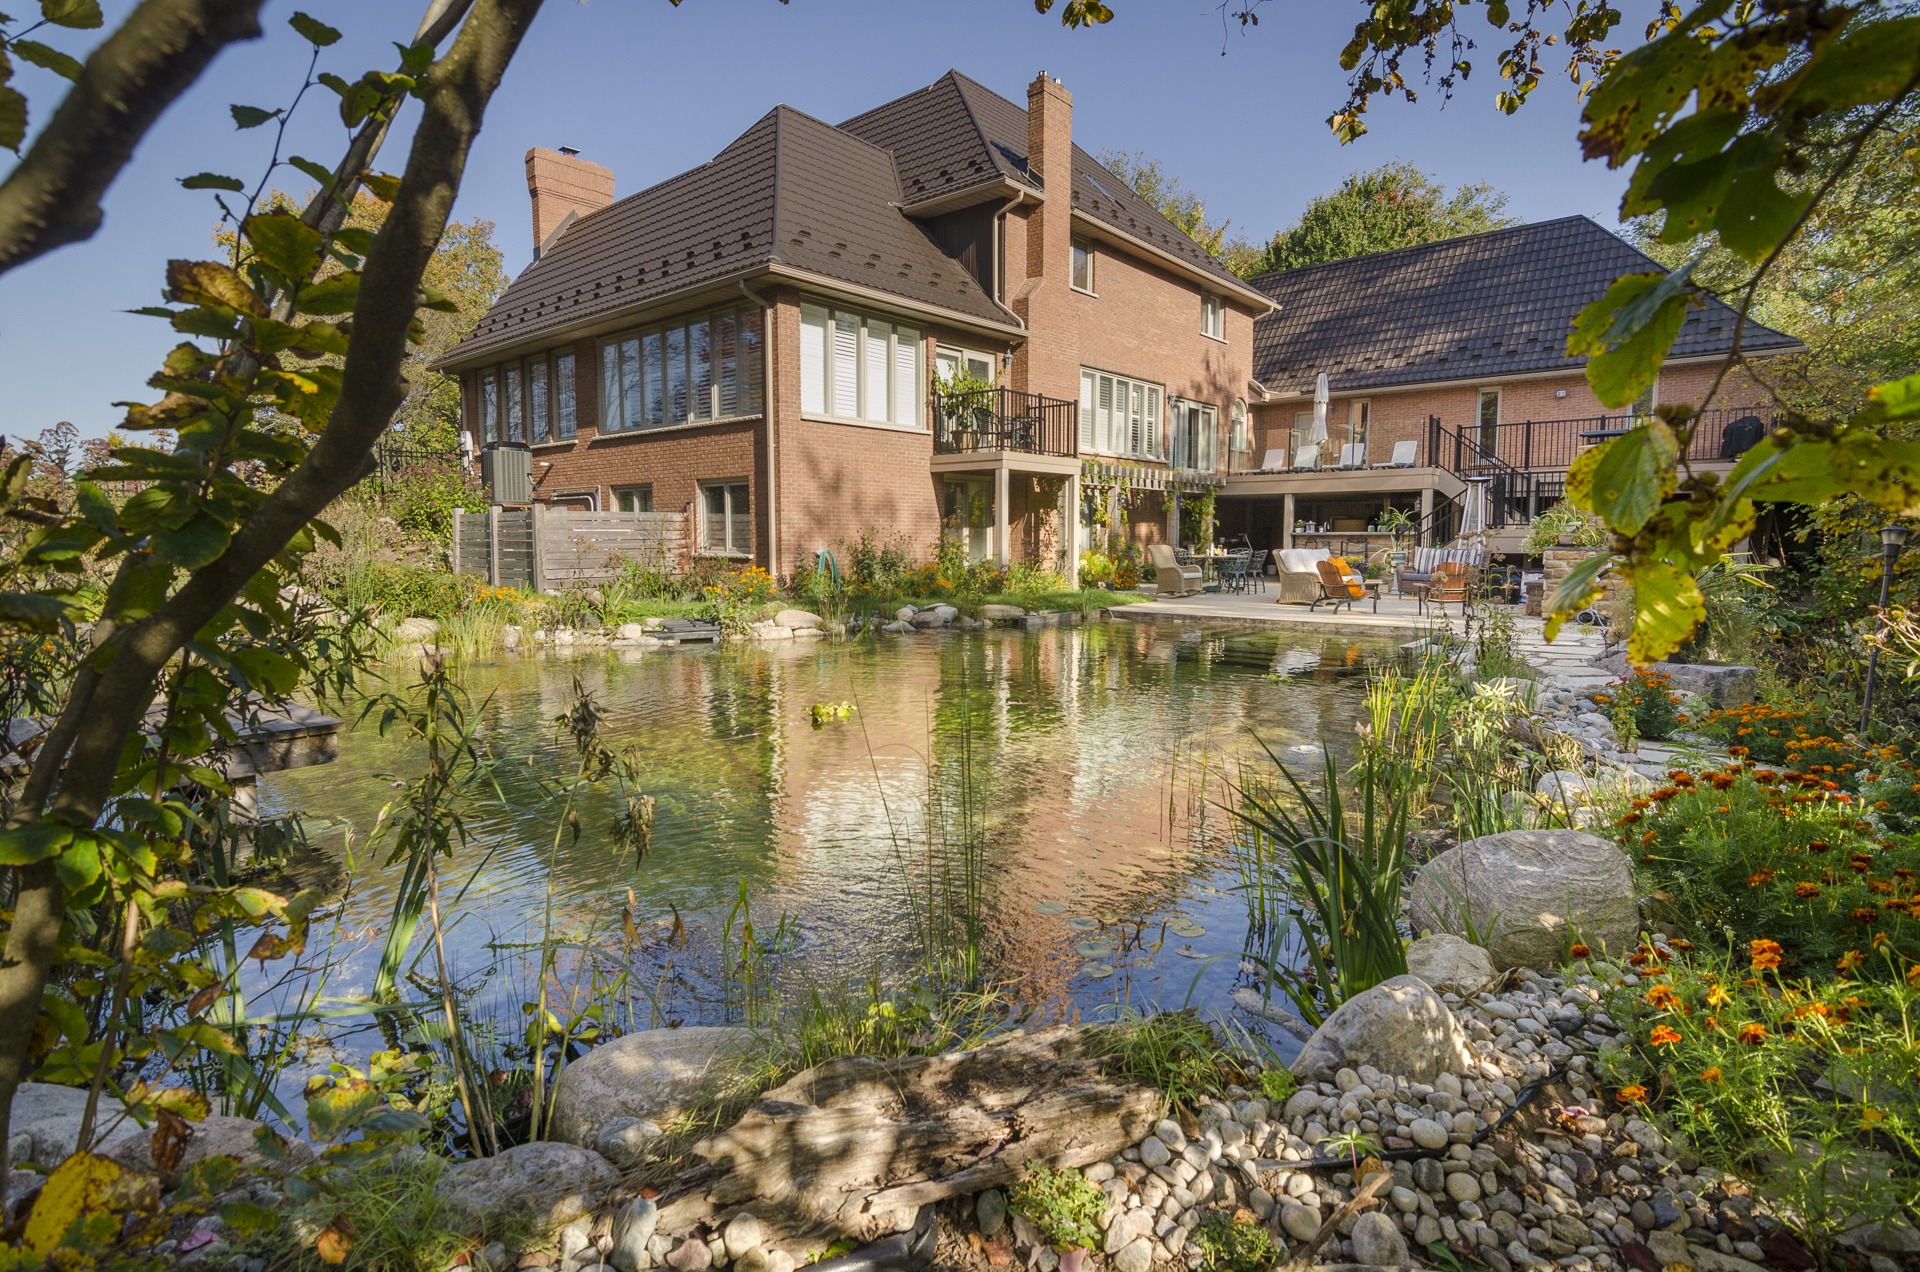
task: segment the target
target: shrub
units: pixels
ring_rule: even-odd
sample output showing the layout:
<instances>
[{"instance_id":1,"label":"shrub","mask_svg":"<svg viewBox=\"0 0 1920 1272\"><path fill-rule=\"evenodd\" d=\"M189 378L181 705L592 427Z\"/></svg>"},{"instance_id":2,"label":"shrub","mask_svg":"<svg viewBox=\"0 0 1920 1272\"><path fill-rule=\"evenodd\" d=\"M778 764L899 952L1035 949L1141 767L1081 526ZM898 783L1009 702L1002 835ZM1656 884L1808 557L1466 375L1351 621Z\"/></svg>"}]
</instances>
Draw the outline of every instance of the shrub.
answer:
<instances>
[{"instance_id":1,"label":"shrub","mask_svg":"<svg viewBox=\"0 0 1920 1272\"><path fill-rule=\"evenodd\" d=\"M398 472L384 498L385 511L406 533L419 537L443 541L450 535L453 508L484 506L486 501L478 483L466 470L456 453L442 458L419 461L408 465Z\"/></svg>"},{"instance_id":2,"label":"shrub","mask_svg":"<svg viewBox=\"0 0 1920 1272\"><path fill-rule=\"evenodd\" d=\"M1703 730L1733 746L1741 747L1754 760L1766 763L1782 763L1798 741L1811 737L1818 726L1818 717L1811 710L1779 707L1756 703L1711 712L1703 721Z\"/></svg>"},{"instance_id":3,"label":"shrub","mask_svg":"<svg viewBox=\"0 0 1920 1272\"><path fill-rule=\"evenodd\" d=\"M1658 898L1702 941L1772 939L1781 943L1783 966L1800 974L1826 973L1878 950L1891 950L1907 960L1920 958L1920 848L1909 842L1875 839L1857 801L1828 778L1737 763L1728 768L1696 775L1676 769L1667 785L1635 800L1616 824L1623 847L1638 859Z\"/></svg>"},{"instance_id":4,"label":"shrub","mask_svg":"<svg viewBox=\"0 0 1920 1272\"><path fill-rule=\"evenodd\" d=\"M1662 739L1669 738L1679 725L1687 722L1687 716L1677 709L1683 698L1672 690L1671 679L1662 672L1636 671L1615 680L1612 690L1593 695L1595 701L1608 708L1631 706L1636 737Z\"/></svg>"},{"instance_id":5,"label":"shrub","mask_svg":"<svg viewBox=\"0 0 1920 1272\"><path fill-rule=\"evenodd\" d=\"M1102 552L1089 549L1082 552L1079 571L1079 583L1082 588L1099 587L1111 584L1114 579L1114 564L1111 558Z\"/></svg>"},{"instance_id":6,"label":"shrub","mask_svg":"<svg viewBox=\"0 0 1920 1272\"><path fill-rule=\"evenodd\" d=\"M397 618L413 616L441 619L457 614L472 602L482 585L476 578L429 566L376 563L366 568L349 588L361 595L347 598L354 607L369 605L383 616Z\"/></svg>"},{"instance_id":7,"label":"shrub","mask_svg":"<svg viewBox=\"0 0 1920 1272\"><path fill-rule=\"evenodd\" d=\"M1036 1162L1012 1189L1009 1198L1011 1205L1023 1215L1047 1244L1059 1250L1096 1248L1102 1240L1100 1222L1107 1205L1105 1193L1074 1170L1056 1171Z\"/></svg>"},{"instance_id":8,"label":"shrub","mask_svg":"<svg viewBox=\"0 0 1920 1272\"><path fill-rule=\"evenodd\" d=\"M779 594L777 585L769 573L756 564L727 571L703 589L710 616L727 634L737 634L745 631L759 608L776 599Z\"/></svg>"},{"instance_id":9,"label":"shrub","mask_svg":"<svg viewBox=\"0 0 1920 1272\"><path fill-rule=\"evenodd\" d=\"M1532 523L1520 549L1528 556L1539 556L1563 535L1571 536L1575 546L1590 547L1604 546L1608 540L1606 527L1596 517L1562 499L1538 515Z\"/></svg>"},{"instance_id":10,"label":"shrub","mask_svg":"<svg viewBox=\"0 0 1920 1272\"><path fill-rule=\"evenodd\" d=\"M1202 1253L1204 1267L1222 1272L1261 1272L1278 1264L1282 1251L1271 1233L1248 1210L1240 1210L1231 1215L1216 1212L1203 1220L1195 1234L1195 1241Z\"/></svg>"}]
</instances>

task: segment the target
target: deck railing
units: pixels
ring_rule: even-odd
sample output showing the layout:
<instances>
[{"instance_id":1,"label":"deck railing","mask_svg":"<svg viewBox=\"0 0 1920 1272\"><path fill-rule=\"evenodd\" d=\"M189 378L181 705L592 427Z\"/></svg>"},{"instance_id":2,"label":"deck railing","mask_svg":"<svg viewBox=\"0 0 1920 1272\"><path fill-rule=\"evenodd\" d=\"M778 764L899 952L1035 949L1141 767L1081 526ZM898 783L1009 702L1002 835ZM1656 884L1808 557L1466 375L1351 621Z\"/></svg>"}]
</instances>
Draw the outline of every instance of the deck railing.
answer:
<instances>
[{"instance_id":1,"label":"deck railing","mask_svg":"<svg viewBox=\"0 0 1920 1272\"><path fill-rule=\"evenodd\" d=\"M1469 424L1452 430L1440 450L1453 449L1439 460L1458 473L1491 470L1502 465L1523 471L1566 470L1582 451L1635 428L1646 417L1625 413L1564 420L1511 422L1494 425ZM1693 462L1732 461L1763 438L1776 422L1772 408L1730 407L1708 409L1696 421L1687 456Z\"/></svg>"},{"instance_id":2,"label":"deck railing","mask_svg":"<svg viewBox=\"0 0 1920 1272\"><path fill-rule=\"evenodd\" d=\"M1002 452L1071 457L1077 454L1078 430L1078 403L999 387L951 393L934 390L932 401L934 424L934 449L936 454Z\"/></svg>"}]
</instances>

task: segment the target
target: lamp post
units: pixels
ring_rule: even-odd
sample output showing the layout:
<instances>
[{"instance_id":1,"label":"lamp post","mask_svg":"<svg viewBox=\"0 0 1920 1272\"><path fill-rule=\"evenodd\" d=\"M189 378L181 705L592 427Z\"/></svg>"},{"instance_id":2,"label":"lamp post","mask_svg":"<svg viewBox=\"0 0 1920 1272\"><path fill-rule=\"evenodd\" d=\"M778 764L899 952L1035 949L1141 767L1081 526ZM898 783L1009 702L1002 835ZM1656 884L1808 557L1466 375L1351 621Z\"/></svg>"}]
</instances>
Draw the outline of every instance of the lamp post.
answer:
<instances>
[{"instance_id":1,"label":"lamp post","mask_svg":"<svg viewBox=\"0 0 1920 1272\"><path fill-rule=\"evenodd\" d=\"M1883 547L1883 570L1879 606L1882 623L1889 603L1891 577L1895 561L1906 543L1909 533L1908 527L1896 524L1886 524L1880 530ZM1863 706L1859 732L1864 739L1867 732L1877 669L1879 645L1878 640L1871 647L1863 697Z\"/></svg>"}]
</instances>

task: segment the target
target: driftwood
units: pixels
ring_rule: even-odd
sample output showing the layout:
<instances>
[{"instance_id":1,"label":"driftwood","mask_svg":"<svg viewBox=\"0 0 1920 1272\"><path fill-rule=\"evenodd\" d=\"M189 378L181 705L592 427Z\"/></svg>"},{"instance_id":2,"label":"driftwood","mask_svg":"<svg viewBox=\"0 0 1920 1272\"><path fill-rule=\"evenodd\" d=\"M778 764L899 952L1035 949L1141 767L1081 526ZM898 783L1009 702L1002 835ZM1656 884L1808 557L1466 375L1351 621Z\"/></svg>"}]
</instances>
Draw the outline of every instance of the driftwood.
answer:
<instances>
[{"instance_id":1,"label":"driftwood","mask_svg":"<svg viewBox=\"0 0 1920 1272\"><path fill-rule=\"evenodd\" d=\"M1015 1182L1029 1161L1074 1168L1108 1158L1147 1135L1160 1108L1161 1096L1149 1087L1112 1081L1089 1054L1087 1034L1068 1026L1002 1039L969 1052L886 1061L839 1059L817 1066L765 1095L731 1127L693 1146L702 1160L661 1198L660 1231L683 1232L749 1210L788 1240L830 1233L865 1241L894 1230L914 1207Z\"/></svg>"}]
</instances>

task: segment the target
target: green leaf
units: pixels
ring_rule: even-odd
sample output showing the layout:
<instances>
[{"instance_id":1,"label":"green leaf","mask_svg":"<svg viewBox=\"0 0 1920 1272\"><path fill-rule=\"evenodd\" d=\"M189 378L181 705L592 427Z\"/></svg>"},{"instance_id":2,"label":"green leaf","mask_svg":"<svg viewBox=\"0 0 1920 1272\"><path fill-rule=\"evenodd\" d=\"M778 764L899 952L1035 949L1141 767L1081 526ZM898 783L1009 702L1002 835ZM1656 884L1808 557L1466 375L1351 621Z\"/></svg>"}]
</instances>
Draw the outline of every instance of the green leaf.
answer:
<instances>
[{"instance_id":1,"label":"green leaf","mask_svg":"<svg viewBox=\"0 0 1920 1272\"><path fill-rule=\"evenodd\" d=\"M362 178L362 183L368 191L383 202L392 202L400 189L400 179L390 174L369 172Z\"/></svg>"},{"instance_id":2,"label":"green leaf","mask_svg":"<svg viewBox=\"0 0 1920 1272\"><path fill-rule=\"evenodd\" d=\"M289 25L298 33L316 47L327 47L341 39L341 32L301 11L296 11L289 20Z\"/></svg>"},{"instance_id":3,"label":"green leaf","mask_svg":"<svg viewBox=\"0 0 1920 1272\"><path fill-rule=\"evenodd\" d=\"M271 1231L279 1225L280 1217L276 1211L251 1200L240 1200L223 1204L218 1211L219 1217L243 1238Z\"/></svg>"},{"instance_id":4,"label":"green leaf","mask_svg":"<svg viewBox=\"0 0 1920 1272\"><path fill-rule=\"evenodd\" d=\"M288 163L315 181L324 190L331 190L336 182L333 171L314 161L298 156L292 156Z\"/></svg>"},{"instance_id":5,"label":"green leaf","mask_svg":"<svg viewBox=\"0 0 1920 1272\"><path fill-rule=\"evenodd\" d=\"M1788 100L1800 111L1825 112L1884 102L1903 90L1910 82L1920 51L1920 17L1907 17L1858 22L1838 40L1828 42L1813 55L1790 88Z\"/></svg>"},{"instance_id":6,"label":"green leaf","mask_svg":"<svg viewBox=\"0 0 1920 1272\"><path fill-rule=\"evenodd\" d=\"M1666 494L1668 474L1678 452L1677 441L1665 421L1655 419L1595 449L1584 505L1602 517L1609 527L1627 535L1637 534L1651 517ZM1568 492L1572 493L1571 472Z\"/></svg>"},{"instance_id":7,"label":"green leaf","mask_svg":"<svg viewBox=\"0 0 1920 1272\"><path fill-rule=\"evenodd\" d=\"M246 188L244 182L236 178L209 172L203 172L178 179L183 188L192 190L211 189L240 193L244 193Z\"/></svg>"},{"instance_id":8,"label":"green leaf","mask_svg":"<svg viewBox=\"0 0 1920 1272\"><path fill-rule=\"evenodd\" d=\"M194 515L177 528L158 527L152 532L151 541L155 553L163 559L187 570L195 570L217 559L225 550L230 540L230 532L225 523L210 513L202 512Z\"/></svg>"},{"instance_id":9,"label":"green leaf","mask_svg":"<svg viewBox=\"0 0 1920 1272\"><path fill-rule=\"evenodd\" d=\"M26 99L18 90L8 85L0 84L0 145L17 153L25 135L28 120Z\"/></svg>"},{"instance_id":10,"label":"green leaf","mask_svg":"<svg viewBox=\"0 0 1920 1272\"><path fill-rule=\"evenodd\" d=\"M237 129L244 130L260 126L278 117L282 111L277 109L269 111L261 108L238 104L234 104L229 107Z\"/></svg>"},{"instance_id":11,"label":"green leaf","mask_svg":"<svg viewBox=\"0 0 1920 1272\"><path fill-rule=\"evenodd\" d=\"M420 1132L430 1129L431 1123L419 1114L388 1109L373 1114L359 1123L359 1129L370 1135L399 1135Z\"/></svg>"},{"instance_id":12,"label":"green leaf","mask_svg":"<svg viewBox=\"0 0 1920 1272\"><path fill-rule=\"evenodd\" d=\"M203 304L222 305L240 312L263 317L267 309L259 295L232 269L218 262L174 260L168 263L167 277L170 297L179 303L192 305Z\"/></svg>"},{"instance_id":13,"label":"green leaf","mask_svg":"<svg viewBox=\"0 0 1920 1272\"><path fill-rule=\"evenodd\" d=\"M332 315L349 313L354 309L360 278L356 272L345 272L329 276L301 289L296 306L301 312L312 315Z\"/></svg>"},{"instance_id":14,"label":"green leaf","mask_svg":"<svg viewBox=\"0 0 1920 1272\"><path fill-rule=\"evenodd\" d=\"M22 866L54 856L62 850L73 837L74 832L72 827L50 822L34 822L0 832L0 866Z\"/></svg>"},{"instance_id":15,"label":"green leaf","mask_svg":"<svg viewBox=\"0 0 1920 1272\"><path fill-rule=\"evenodd\" d=\"M376 1112L380 1106L379 1092L364 1081L350 1080L314 1090L308 1095L307 1112L309 1126L313 1139L320 1141L331 1141L356 1128L363 1119Z\"/></svg>"},{"instance_id":16,"label":"green leaf","mask_svg":"<svg viewBox=\"0 0 1920 1272\"><path fill-rule=\"evenodd\" d=\"M1635 626L1627 645L1628 658L1637 667L1661 660L1685 643L1705 617L1705 600L1692 574L1672 564L1657 561L1631 570L1636 610Z\"/></svg>"},{"instance_id":17,"label":"green leaf","mask_svg":"<svg viewBox=\"0 0 1920 1272\"><path fill-rule=\"evenodd\" d=\"M37 41L19 40L7 46L9 51L29 63L51 71L70 81L77 79L83 66L76 58Z\"/></svg>"},{"instance_id":18,"label":"green leaf","mask_svg":"<svg viewBox=\"0 0 1920 1272\"><path fill-rule=\"evenodd\" d=\"M71 29L94 29L103 26L103 17L98 0L41 0L42 17L49 23Z\"/></svg>"},{"instance_id":19,"label":"green leaf","mask_svg":"<svg viewBox=\"0 0 1920 1272\"><path fill-rule=\"evenodd\" d=\"M1641 273L1621 277L1600 298L1583 308L1576 316L1568 344L1569 357L1588 356L1587 378L1597 397L1606 406L1617 408L1631 404L1653 383L1685 320L1692 288L1687 280L1694 263L1668 274Z\"/></svg>"},{"instance_id":20,"label":"green leaf","mask_svg":"<svg viewBox=\"0 0 1920 1272\"><path fill-rule=\"evenodd\" d=\"M244 223L245 234L259 259L274 270L290 285L297 285L305 281L319 266L322 236L298 217L284 211L251 215Z\"/></svg>"},{"instance_id":21,"label":"green leaf","mask_svg":"<svg viewBox=\"0 0 1920 1272\"><path fill-rule=\"evenodd\" d=\"M99 880L101 874L100 841L91 835L80 835L73 838L66 847L53 858L55 870L63 886L71 892L82 892Z\"/></svg>"},{"instance_id":22,"label":"green leaf","mask_svg":"<svg viewBox=\"0 0 1920 1272\"><path fill-rule=\"evenodd\" d=\"M1920 417L1920 373L1903 379L1875 386L1869 392L1869 400L1880 408L1882 419L1893 421L1910 419Z\"/></svg>"},{"instance_id":23,"label":"green leaf","mask_svg":"<svg viewBox=\"0 0 1920 1272\"><path fill-rule=\"evenodd\" d=\"M176 1059L195 1049L244 1058L245 1052L226 1032L204 1021L196 1021L180 1027L158 1031L160 1046L170 1059Z\"/></svg>"},{"instance_id":24,"label":"green leaf","mask_svg":"<svg viewBox=\"0 0 1920 1272\"><path fill-rule=\"evenodd\" d=\"M36 632L49 633L56 631L72 614L71 604L63 598L45 593L34 592L0 591L0 621L25 627Z\"/></svg>"},{"instance_id":25,"label":"green leaf","mask_svg":"<svg viewBox=\"0 0 1920 1272\"><path fill-rule=\"evenodd\" d=\"M1789 193L1777 184L1774 164L1770 162L1763 167L1751 168L1735 176L1714 222L1721 244L1749 263L1756 264L1778 249L1794 227L1813 196L1813 192Z\"/></svg>"}]
</instances>

